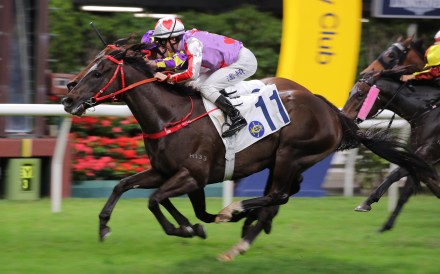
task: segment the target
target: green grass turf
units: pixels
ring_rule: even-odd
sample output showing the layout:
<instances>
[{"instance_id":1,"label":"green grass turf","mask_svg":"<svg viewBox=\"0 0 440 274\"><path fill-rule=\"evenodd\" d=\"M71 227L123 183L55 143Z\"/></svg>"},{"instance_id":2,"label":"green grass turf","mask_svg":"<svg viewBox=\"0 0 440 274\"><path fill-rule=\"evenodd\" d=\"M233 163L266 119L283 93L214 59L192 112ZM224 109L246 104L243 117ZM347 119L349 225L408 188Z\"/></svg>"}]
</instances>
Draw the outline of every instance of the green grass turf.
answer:
<instances>
[{"instance_id":1,"label":"green grass turf","mask_svg":"<svg viewBox=\"0 0 440 274\"><path fill-rule=\"evenodd\" d=\"M50 200L28 201L23 202L0 200L0 274L22 273L43 274L64 273L94 273L158 273L162 274L191 273L266 273L270 274L291 273L361 274L365 273L386 274L402 273L417 274L440 273L440 239L439 235L440 221L439 200L431 196L418 195L413 197L404 209L393 231L379 234L378 229L388 215L386 198L374 205L371 213L357 213L352 209L362 201L362 197L347 198L339 197L311 198L294 198L284 205L276 218L270 235L261 234L247 253L228 263L216 261L216 256L238 242L242 223L206 224L208 238L204 240L198 238L188 239L167 236L147 208L147 199L123 199L119 202L109 223L113 234L103 243L98 242L98 214L104 204L105 199L64 199L61 213L51 213ZM172 201L193 222L197 222L187 198L177 198ZM222 198L209 198L208 203L209 211L213 213L220 211Z\"/></svg>"}]
</instances>

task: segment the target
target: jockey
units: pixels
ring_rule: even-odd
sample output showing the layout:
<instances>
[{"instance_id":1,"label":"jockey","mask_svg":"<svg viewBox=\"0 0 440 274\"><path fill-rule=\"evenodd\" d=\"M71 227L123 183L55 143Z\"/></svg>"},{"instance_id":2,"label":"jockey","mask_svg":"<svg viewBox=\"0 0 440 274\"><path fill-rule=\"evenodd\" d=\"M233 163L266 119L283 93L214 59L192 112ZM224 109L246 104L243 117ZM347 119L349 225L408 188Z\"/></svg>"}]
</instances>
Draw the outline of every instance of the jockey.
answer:
<instances>
[{"instance_id":1,"label":"jockey","mask_svg":"<svg viewBox=\"0 0 440 274\"><path fill-rule=\"evenodd\" d=\"M427 49L425 53L425 58L426 64L422 71L414 73L410 75L402 75L400 79L405 82L409 80L430 80L435 78L440 77L440 31L438 31L434 38L435 40L434 44Z\"/></svg>"},{"instance_id":2,"label":"jockey","mask_svg":"<svg viewBox=\"0 0 440 274\"><path fill-rule=\"evenodd\" d=\"M163 53L167 52L173 54L172 58L176 65L182 65L179 68L184 70L171 75L165 75L159 72L154 75L161 81L166 81L172 84L187 81L191 81L190 85L200 90L202 95L226 113L232 122L228 129L222 134L222 137L229 137L235 134L239 130L247 125L246 121L228 99L221 92L227 87L235 84L246 79L254 74L257 68L257 61L253 53L243 46L241 42L224 36L194 29L186 31L181 20L171 17L161 19L157 22L152 36L159 44L159 50ZM160 68L162 60L156 60L157 67ZM182 60L184 55L188 59ZM177 57L174 53L181 54Z\"/></svg>"},{"instance_id":3,"label":"jockey","mask_svg":"<svg viewBox=\"0 0 440 274\"><path fill-rule=\"evenodd\" d=\"M154 66L161 70L174 70L178 71L187 69L187 57L183 51L181 51L171 56L161 59L157 59L152 61L147 59L149 57L145 57L149 64ZM158 42L152 36L155 30L149 30L142 36L141 43L149 45L146 49L152 49L158 47ZM163 58L169 52L160 52Z\"/></svg>"}]
</instances>

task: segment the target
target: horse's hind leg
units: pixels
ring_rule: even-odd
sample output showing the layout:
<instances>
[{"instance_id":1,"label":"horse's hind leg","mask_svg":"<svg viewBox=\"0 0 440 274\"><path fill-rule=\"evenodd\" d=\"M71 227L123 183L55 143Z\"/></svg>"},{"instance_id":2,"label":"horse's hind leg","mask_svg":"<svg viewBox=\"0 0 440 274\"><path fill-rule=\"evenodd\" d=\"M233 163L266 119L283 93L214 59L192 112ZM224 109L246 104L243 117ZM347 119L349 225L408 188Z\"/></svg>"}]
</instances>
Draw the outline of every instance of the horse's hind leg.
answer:
<instances>
[{"instance_id":1,"label":"horse's hind leg","mask_svg":"<svg viewBox=\"0 0 440 274\"><path fill-rule=\"evenodd\" d=\"M146 188L146 189L159 187L165 179L158 173L151 169L136 174L123 179L115 186L111 194L99 215L99 237L102 242L106 237L110 235L110 228L106 225L110 219L113 210L115 206L122 194L128 190L136 188Z\"/></svg>"},{"instance_id":2,"label":"horse's hind leg","mask_svg":"<svg viewBox=\"0 0 440 274\"><path fill-rule=\"evenodd\" d=\"M362 212L367 212L371 210L371 204L379 201L379 200L390 186L394 183L398 181L400 179L408 175L408 172L404 169L403 169L399 167L392 171L390 175L388 175L383 183L372 193L368 196L368 198L355 208L355 211Z\"/></svg>"},{"instance_id":3,"label":"horse's hind leg","mask_svg":"<svg viewBox=\"0 0 440 274\"><path fill-rule=\"evenodd\" d=\"M258 218L256 224L248 226L245 234L240 241L229 250L221 254L217 258L221 261L231 261L238 255L242 254L247 251L252 243L256 238L263 230L267 233L270 231L266 231L267 227L271 227L271 224L273 219L279 211L279 206L270 206L272 207L267 207L256 210L259 214L258 213Z\"/></svg>"},{"instance_id":4,"label":"horse's hind leg","mask_svg":"<svg viewBox=\"0 0 440 274\"><path fill-rule=\"evenodd\" d=\"M410 175L404 185L395 208L392 213L388 219L384 224L379 231L382 232L388 231L392 229L396 220L404 205L407 202L414 191L413 185L414 183L410 181L412 180L416 180L411 176Z\"/></svg>"},{"instance_id":5,"label":"horse's hind leg","mask_svg":"<svg viewBox=\"0 0 440 274\"><path fill-rule=\"evenodd\" d=\"M247 251L250 247L250 246L259 234L263 231L267 234L269 234L271 230L272 226L272 222L275 217L279 211L280 205L274 205L276 206L265 207L256 209L249 211L244 212L244 213L248 212L248 214L242 229L242 239L235 245L229 250L219 255L218 259L222 261L230 261L234 259L234 257ZM289 193L290 197L300 191L300 184L303 180L302 174L296 178L293 182ZM265 190L265 194L268 193L271 187L271 180L269 180ZM252 224L254 220L258 220L256 224ZM268 178L272 178L272 171L271 174Z\"/></svg>"},{"instance_id":6,"label":"horse's hind leg","mask_svg":"<svg viewBox=\"0 0 440 274\"><path fill-rule=\"evenodd\" d=\"M270 183L270 188L265 195L266 196L234 202L220 211L216 218L216 223L230 221L233 215L238 214L241 212L264 207L280 205L287 203L289 199L289 193L292 193L293 185L289 182L295 181L295 178L299 178L300 174L298 174L300 167L298 164L287 162L289 161L281 161L274 169L274 174ZM289 159L292 157L284 155L284 157L280 156L276 156L285 159ZM283 153L290 154L287 151Z\"/></svg>"}]
</instances>

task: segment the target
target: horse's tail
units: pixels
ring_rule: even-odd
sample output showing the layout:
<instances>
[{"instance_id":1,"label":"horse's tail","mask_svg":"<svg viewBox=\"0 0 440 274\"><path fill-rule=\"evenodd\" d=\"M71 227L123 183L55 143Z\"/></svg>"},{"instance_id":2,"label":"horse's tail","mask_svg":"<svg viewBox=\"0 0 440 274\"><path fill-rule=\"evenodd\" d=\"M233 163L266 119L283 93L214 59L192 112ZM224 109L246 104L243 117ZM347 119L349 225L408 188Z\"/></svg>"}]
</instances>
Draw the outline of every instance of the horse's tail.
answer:
<instances>
[{"instance_id":1,"label":"horse's tail","mask_svg":"<svg viewBox=\"0 0 440 274\"><path fill-rule=\"evenodd\" d=\"M338 150L348 149L358 147L361 143L380 157L405 169L413 176L418 179L416 182L417 186L426 179L430 178L437 179L437 173L432 167L421 158L408 150L406 143L399 140L392 136L385 130L371 130L361 131L357 125L350 118L346 116L337 108L322 96L317 96L320 97L331 106L337 113L343 129L344 135Z\"/></svg>"}]
</instances>

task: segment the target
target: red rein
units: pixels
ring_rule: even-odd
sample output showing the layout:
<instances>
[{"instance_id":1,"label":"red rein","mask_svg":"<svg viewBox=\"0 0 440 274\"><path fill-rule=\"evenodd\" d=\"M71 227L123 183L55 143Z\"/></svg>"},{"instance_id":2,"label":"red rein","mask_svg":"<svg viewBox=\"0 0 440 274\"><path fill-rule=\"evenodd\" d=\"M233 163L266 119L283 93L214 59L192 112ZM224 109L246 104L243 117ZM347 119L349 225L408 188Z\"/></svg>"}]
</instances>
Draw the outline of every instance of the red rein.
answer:
<instances>
[{"instance_id":1,"label":"red rein","mask_svg":"<svg viewBox=\"0 0 440 274\"><path fill-rule=\"evenodd\" d=\"M156 81L158 80L155 78L149 78L139 81L125 87L125 76L123 66L124 63L122 59L117 61L113 56L106 55L105 57L117 65L115 72L110 80L93 98L96 103L110 98L114 101L116 101L116 96L136 87L144 84ZM194 109L194 104L193 99L189 96L191 103L191 107L190 112L186 115L180 120L176 122L172 122L165 126L162 131L155 133L143 133L143 137L147 139L158 139L162 137L166 136L183 128L195 121L206 116L210 113L218 109L219 108L215 108L193 119L189 120L188 118L192 113ZM106 95L101 96L110 85L113 81L114 82L119 72L120 72L121 76L122 89L119 90Z\"/></svg>"}]
</instances>

